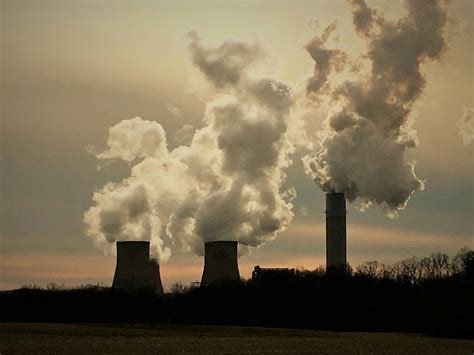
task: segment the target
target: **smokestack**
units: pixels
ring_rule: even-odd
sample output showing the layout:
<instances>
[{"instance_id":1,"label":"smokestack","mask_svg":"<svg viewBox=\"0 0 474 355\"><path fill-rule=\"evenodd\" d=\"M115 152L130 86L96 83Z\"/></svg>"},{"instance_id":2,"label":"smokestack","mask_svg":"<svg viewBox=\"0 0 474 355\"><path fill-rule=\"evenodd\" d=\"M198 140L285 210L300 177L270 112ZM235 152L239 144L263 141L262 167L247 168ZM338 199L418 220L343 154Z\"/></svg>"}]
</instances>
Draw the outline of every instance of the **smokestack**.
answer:
<instances>
[{"instance_id":1,"label":"smokestack","mask_svg":"<svg viewBox=\"0 0 474 355\"><path fill-rule=\"evenodd\" d=\"M115 273L112 288L130 291L141 289L149 289L158 294L163 294L163 289L160 276L159 265L155 258L150 260L149 255L150 241L120 241L115 244L117 244L117 260Z\"/></svg>"},{"instance_id":2,"label":"smokestack","mask_svg":"<svg viewBox=\"0 0 474 355\"><path fill-rule=\"evenodd\" d=\"M344 270L347 262L346 249L346 201L343 193L329 192L326 195L326 268L328 271L335 270Z\"/></svg>"},{"instance_id":3,"label":"smokestack","mask_svg":"<svg viewBox=\"0 0 474 355\"><path fill-rule=\"evenodd\" d=\"M221 281L240 281L240 276L237 259L237 253L238 241L212 241L205 243L205 263L201 283L201 285L206 285Z\"/></svg>"}]
</instances>

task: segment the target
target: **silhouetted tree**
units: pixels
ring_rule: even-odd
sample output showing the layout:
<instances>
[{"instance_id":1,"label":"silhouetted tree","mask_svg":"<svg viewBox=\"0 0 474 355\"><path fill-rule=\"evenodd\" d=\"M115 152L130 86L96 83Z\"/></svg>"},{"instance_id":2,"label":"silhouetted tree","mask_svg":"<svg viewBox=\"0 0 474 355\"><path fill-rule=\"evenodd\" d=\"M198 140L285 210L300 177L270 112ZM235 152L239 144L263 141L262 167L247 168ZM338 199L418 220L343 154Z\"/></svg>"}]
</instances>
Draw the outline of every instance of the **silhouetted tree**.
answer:
<instances>
[{"instance_id":1,"label":"silhouetted tree","mask_svg":"<svg viewBox=\"0 0 474 355\"><path fill-rule=\"evenodd\" d=\"M413 257L402 260L400 263L401 269L401 277L402 281L411 283L412 284L417 284L422 278L422 269L420 259L417 257Z\"/></svg>"},{"instance_id":2,"label":"silhouetted tree","mask_svg":"<svg viewBox=\"0 0 474 355\"><path fill-rule=\"evenodd\" d=\"M376 261L367 261L356 267L356 274L372 278L380 278L385 276L386 270L385 265Z\"/></svg>"},{"instance_id":3,"label":"silhouetted tree","mask_svg":"<svg viewBox=\"0 0 474 355\"><path fill-rule=\"evenodd\" d=\"M469 280L474 280L474 251L469 250L467 247L465 247L459 251L458 255L457 255L461 263L461 273Z\"/></svg>"},{"instance_id":4,"label":"silhouetted tree","mask_svg":"<svg viewBox=\"0 0 474 355\"><path fill-rule=\"evenodd\" d=\"M451 273L450 260L449 256L443 253L438 252L431 254L429 257L425 257L420 260L420 264L422 279L437 279L449 276Z\"/></svg>"},{"instance_id":5,"label":"silhouetted tree","mask_svg":"<svg viewBox=\"0 0 474 355\"><path fill-rule=\"evenodd\" d=\"M0 321L18 322L25 321L60 322L110 322L212 324L219 324L366 331L408 331L425 332L438 335L472 337L474 330L472 323L474 315L471 305L474 294L474 252L464 247L455 257L449 258L446 254L436 253L420 258L412 257L390 265L385 265L376 261L369 261L357 266L355 274L348 265L343 273L329 274L322 267L312 271L303 269L276 269L246 282L219 283L200 288L177 283L172 286L169 293L159 296L146 290L132 293L121 292L97 285L87 285L75 288L67 288L53 284L46 288L23 288L19 290L0 292Z\"/></svg>"}]
</instances>

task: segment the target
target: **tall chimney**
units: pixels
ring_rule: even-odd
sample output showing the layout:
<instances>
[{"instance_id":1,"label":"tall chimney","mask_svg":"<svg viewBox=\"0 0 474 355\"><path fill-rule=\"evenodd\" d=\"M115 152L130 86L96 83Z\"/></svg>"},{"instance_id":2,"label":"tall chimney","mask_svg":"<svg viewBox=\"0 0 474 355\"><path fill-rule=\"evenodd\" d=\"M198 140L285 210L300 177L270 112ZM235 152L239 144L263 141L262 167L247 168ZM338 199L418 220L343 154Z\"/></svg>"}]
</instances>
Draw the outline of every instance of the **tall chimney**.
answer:
<instances>
[{"instance_id":1,"label":"tall chimney","mask_svg":"<svg viewBox=\"0 0 474 355\"><path fill-rule=\"evenodd\" d=\"M148 289L161 295L163 292L158 262L154 259L149 259L150 241L120 241L115 244L117 244L117 259L115 273L112 288L130 291L141 289Z\"/></svg>"},{"instance_id":2,"label":"tall chimney","mask_svg":"<svg viewBox=\"0 0 474 355\"><path fill-rule=\"evenodd\" d=\"M207 285L221 281L240 281L240 276L237 259L237 253L238 241L212 241L205 243L205 263L201 283L201 285Z\"/></svg>"},{"instance_id":3,"label":"tall chimney","mask_svg":"<svg viewBox=\"0 0 474 355\"><path fill-rule=\"evenodd\" d=\"M326 195L326 270L331 271L340 270L344 271L347 263L346 240L346 201L343 193L329 192Z\"/></svg>"}]
</instances>

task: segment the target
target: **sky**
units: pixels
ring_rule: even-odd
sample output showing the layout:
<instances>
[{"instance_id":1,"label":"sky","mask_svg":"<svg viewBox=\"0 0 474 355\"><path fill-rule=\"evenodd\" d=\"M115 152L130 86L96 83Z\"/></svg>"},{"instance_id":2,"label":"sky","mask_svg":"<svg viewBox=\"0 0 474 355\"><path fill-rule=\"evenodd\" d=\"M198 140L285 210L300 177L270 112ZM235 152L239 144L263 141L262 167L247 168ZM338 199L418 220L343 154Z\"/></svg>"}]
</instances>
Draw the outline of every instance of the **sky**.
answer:
<instances>
[{"instance_id":1,"label":"sky","mask_svg":"<svg viewBox=\"0 0 474 355\"><path fill-rule=\"evenodd\" d=\"M227 40L259 43L265 53L263 71L272 77L290 84L295 92L304 92L307 79L312 75L314 62L303 46L336 19L338 40L332 44L350 53L361 53L364 44L352 26L350 5L344 1L319 0L315 1L105 1L1 1L1 132L0 289L9 289L28 284L45 285L51 281L69 286L87 283L111 284L115 265L115 255L104 255L86 235L83 215L92 205L92 195L109 181L118 182L130 175L130 165L122 161L99 162L90 150L105 151L110 127L137 116L161 124L166 132L169 150L181 145L183 138L178 132L186 124L198 129L203 127L206 105L216 92L192 61L188 33L197 30L204 46L215 47ZM450 4L445 35L447 46L439 61L424 63L421 69L427 84L410 115L420 143L408 153L416 163L416 174L425 184L425 191L416 191L396 219L388 218L377 205L362 212L352 203L347 210L348 260L352 266L371 259L389 264L414 255L423 256L438 251L453 255L463 246L474 247L474 176L473 143L464 144L457 124L466 109L474 107L474 29L472 23L474 3L468 0L458 0ZM324 193L305 172L301 160L303 153L296 152L283 187L294 187L298 196L292 201L294 217L286 230L239 259L241 275L248 279L254 266L315 268L325 263ZM170 246L172 254L167 262L161 263L161 275L165 288L178 281L186 283L201 279L203 257ZM402 2L382 1L367 1L391 20L405 15ZM325 114L315 110L306 120L305 133L317 142L317 132L322 129Z\"/></svg>"}]
</instances>

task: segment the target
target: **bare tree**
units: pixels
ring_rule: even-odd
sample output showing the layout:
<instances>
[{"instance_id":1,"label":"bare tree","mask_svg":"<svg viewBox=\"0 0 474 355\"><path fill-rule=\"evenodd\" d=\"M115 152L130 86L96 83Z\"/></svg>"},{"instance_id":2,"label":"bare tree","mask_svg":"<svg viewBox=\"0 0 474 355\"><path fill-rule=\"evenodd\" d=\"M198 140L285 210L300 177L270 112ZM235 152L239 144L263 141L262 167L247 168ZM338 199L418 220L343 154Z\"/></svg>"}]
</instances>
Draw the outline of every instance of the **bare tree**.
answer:
<instances>
[{"instance_id":1,"label":"bare tree","mask_svg":"<svg viewBox=\"0 0 474 355\"><path fill-rule=\"evenodd\" d=\"M464 274L472 276L474 265L474 251L472 251L466 246L459 250L456 256L453 257L449 267L451 274Z\"/></svg>"},{"instance_id":2,"label":"bare tree","mask_svg":"<svg viewBox=\"0 0 474 355\"><path fill-rule=\"evenodd\" d=\"M391 265L385 265L376 261L372 261L364 262L356 268L356 273L362 275L373 278L389 278L398 281L402 281L416 284L424 280L446 278L456 274L464 274L471 278L474 273L474 251L470 251L469 247L464 247L454 257L450 258L447 254L438 252L433 253L429 256L421 258L415 257L408 258Z\"/></svg>"},{"instance_id":3,"label":"bare tree","mask_svg":"<svg viewBox=\"0 0 474 355\"><path fill-rule=\"evenodd\" d=\"M403 260L400 262L401 270L401 276L402 280L415 284L419 283L422 279L423 274L420 259L417 257L412 257Z\"/></svg>"},{"instance_id":4,"label":"bare tree","mask_svg":"<svg viewBox=\"0 0 474 355\"><path fill-rule=\"evenodd\" d=\"M356 273L360 275L366 276L372 278L379 278L383 276L386 269L384 264L380 263L376 261L367 261L369 262L365 262L357 267L356 268Z\"/></svg>"},{"instance_id":5,"label":"bare tree","mask_svg":"<svg viewBox=\"0 0 474 355\"><path fill-rule=\"evenodd\" d=\"M451 264L449 256L446 254L438 252L432 254L428 257L425 257L420 260L421 273L423 279L436 279L446 277L451 274Z\"/></svg>"},{"instance_id":6,"label":"bare tree","mask_svg":"<svg viewBox=\"0 0 474 355\"><path fill-rule=\"evenodd\" d=\"M175 282L171 287L170 291L174 294L181 294L186 293L189 289L190 288L186 286L180 282Z\"/></svg>"},{"instance_id":7,"label":"bare tree","mask_svg":"<svg viewBox=\"0 0 474 355\"><path fill-rule=\"evenodd\" d=\"M444 277L449 276L449 269L450 259L448 255L443 253L438 252L433 254L432 253L431 258L433 261L434 268L435 272L435 278L440 278Z\"/></svg>"}]
</instances>

